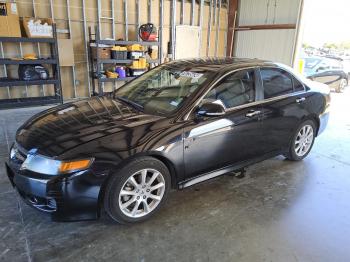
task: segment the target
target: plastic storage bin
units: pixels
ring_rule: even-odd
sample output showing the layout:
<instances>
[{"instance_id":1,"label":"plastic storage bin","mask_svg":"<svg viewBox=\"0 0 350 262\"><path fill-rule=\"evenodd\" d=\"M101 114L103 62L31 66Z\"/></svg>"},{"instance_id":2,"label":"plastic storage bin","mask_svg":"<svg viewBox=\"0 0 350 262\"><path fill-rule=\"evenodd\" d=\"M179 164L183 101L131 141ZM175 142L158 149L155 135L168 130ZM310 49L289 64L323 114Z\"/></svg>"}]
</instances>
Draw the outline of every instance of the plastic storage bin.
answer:
<instances>
[{"instance_id":1,"label":"plastic storage bin","mask_svg":"<svg viewBox=\"0 0 350 262\"><path fill-rule=\"evenodd\" d=\"M146 69L137 69L129 68L129 72L130 76L135 77L139 76L146 72L148 70Z\"/></svg>"},{"instance_id":2,"label":"plastic storage bin","mask_svg":"<svg viewBox=\"0 0 350 262\"><path fill-rule=\"evenodd\" d=\"M143 52L139 51L129 51L128 54L128 59L140 59L138 58L143 57Z\"/></svg>"},{"instance_id":3,"label":"plastic storage bin","mask_svg":"<svg viewBox=\"0 0 350 262\"><path fill-rule=\"evenodd\" d=\"M127 58L127 49L126 47L118 46L114 46L111 50L111 55L112 59L122 60L126 60Z\"/></svg>"}]
</instances>

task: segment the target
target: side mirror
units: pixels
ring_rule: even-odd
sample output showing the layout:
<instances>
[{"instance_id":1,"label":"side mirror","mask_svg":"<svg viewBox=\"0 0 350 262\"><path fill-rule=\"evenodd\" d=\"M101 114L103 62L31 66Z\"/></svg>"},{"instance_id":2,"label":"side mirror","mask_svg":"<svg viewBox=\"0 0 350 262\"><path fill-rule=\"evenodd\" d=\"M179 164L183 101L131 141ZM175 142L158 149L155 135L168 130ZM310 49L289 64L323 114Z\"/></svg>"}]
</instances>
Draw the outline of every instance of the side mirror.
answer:
<instances>
[{"instance_id":1,"label":"side mirror","mask_svg":"<svg viewBox=\"0 0 350 262\"><path fill-rule=\"evenodd\" d=\"M204 102L197 110L197 115L202 116L206 116L210 117L221 116L225 114L225 108L222 104L215 102Z\"/></svg>"}]
</instances>

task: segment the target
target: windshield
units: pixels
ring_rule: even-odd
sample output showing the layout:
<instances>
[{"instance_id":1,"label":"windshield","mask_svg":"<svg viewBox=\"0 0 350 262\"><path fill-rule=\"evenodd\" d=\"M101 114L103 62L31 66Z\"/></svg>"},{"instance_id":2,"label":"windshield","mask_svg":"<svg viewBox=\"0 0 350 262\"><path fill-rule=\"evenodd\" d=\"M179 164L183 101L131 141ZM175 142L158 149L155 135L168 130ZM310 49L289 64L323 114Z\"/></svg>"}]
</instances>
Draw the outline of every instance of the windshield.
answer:
<instances>
[{"instance_id":1,"label":"windshield","mask_svg":"<svg viewBox=\"0 0 350 262\"><path fill-rule=\"evenodd\" d=\"M199 68L187 68L185 69L173 68L167 65L162 65L142 75L133 81L123 86L114 93L115 98L131 105L148 114L163 115L168 115L174 112L182 106L182 105L190 95L204 85L204 84L213 73Z\"/></svg>"}]
</instances>

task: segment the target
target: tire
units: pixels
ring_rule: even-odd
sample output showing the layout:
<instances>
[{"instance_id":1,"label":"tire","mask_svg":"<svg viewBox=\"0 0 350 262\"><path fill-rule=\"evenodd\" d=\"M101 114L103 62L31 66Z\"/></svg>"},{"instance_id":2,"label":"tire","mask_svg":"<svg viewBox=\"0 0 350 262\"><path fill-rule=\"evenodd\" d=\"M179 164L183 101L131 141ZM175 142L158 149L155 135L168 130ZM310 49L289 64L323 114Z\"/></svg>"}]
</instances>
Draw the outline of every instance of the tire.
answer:
<instances>
[{"instance_id":1,"label":"tire","mask_svg":"<svg viewBox=\"0 0 350 262\"><path fill-rule=\"evenodd\" d=\"M164 163L152 157L140 157L130 162L111 176L106 187L104 198L104 208L110 218L119 223L123 224L127 224L139 222L146 220L157 212L166 199L171 185L171 179L169 171Z\"/></svg>"},{"instance_id":2,"label":"tire","mask_svg":"<svg viewBox=\"0 0 350 262\"><path fill-rule=\"evenodd\" d=\"M340 93L344 92L345 88L348 84L348 81L345 79L341 79L341 80L338 87L337 87L335 91L337 92L335 93Z\"/></svg>"},{"instance_id":3,"label":"tire","mask_svg":"<svg viewBox=\"0 0 350 262\"><path fill-rule=\"evenodd\" d=\"M299 125L290 143L289 149L287 153L283 155L289 160L294 161L299 161L303 159L308 155L311 150L314 143L316 132L316 127L315 122L311 120L308 120ZM304 143L303 144L299 147L300 143ZM303 134L307 134L305 135L303 137Z\"/></svg>"}]
</instances>

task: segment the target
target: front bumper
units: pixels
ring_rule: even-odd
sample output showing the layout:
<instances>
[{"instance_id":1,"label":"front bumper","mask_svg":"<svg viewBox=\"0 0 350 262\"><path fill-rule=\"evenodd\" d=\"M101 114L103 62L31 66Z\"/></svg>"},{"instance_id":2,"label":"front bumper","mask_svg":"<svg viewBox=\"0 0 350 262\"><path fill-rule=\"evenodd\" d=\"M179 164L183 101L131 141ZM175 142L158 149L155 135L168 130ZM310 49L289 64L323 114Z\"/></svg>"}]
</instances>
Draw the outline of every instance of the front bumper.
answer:
<instances>
[{"instance_id":1,"label":"front bumper","mask_svg":"<svg viewBox=\"0 0 350 262\"><path fill-rule=\"evenodd\" d=\"M328 111L324 113L318 118L320 119L320 123L318 131L317 136L324 132L324 131L326 128L328 124L329 118L329 111Z\"/></svg>"},{"instance_id":2,"label":"front bumper","mask_svg":"<svg viewBox=\"0 0 350 262\"><path fill-rule=\"evenodd\" d=\"M50 213L57 211L57 205L56 200L60 201L58 195L54 196L57 198L51 197L47 193L47 188L48 188L47 184L49 180L47 179L32 178L24 176L19 173L16 174L6 162L6 167L7 175L11 183L17 190L19 194L27 204L39 210Z\"/></svg>"},{"instance_id":3,"label":"front bumper","mask_svg":"<svg viewBox=\"0 0 350 262\"><path fill-rule=\"evenodd\" d=\"M42 211L51 215L52 220L57 221L74 221L95 219L99 217L99 195L102 184L104 180L104 175L97 175L90 170L81 171L73 174L62 176L48 176L36 173L30 171L20 170L18 165L14 164L10 162L5 164L8 177L12 184L16 189L21 197L27 204L36 209Z\"/></svg>"}]
</instances>

